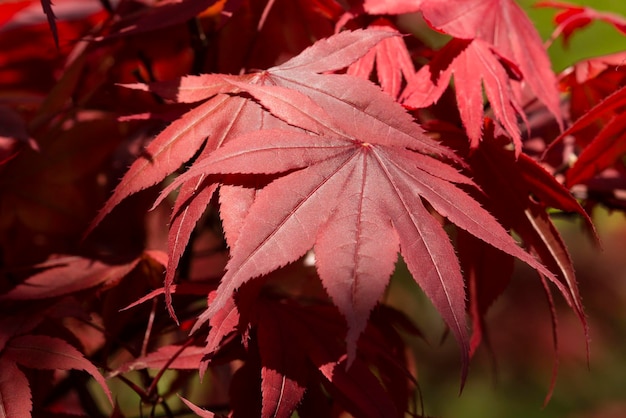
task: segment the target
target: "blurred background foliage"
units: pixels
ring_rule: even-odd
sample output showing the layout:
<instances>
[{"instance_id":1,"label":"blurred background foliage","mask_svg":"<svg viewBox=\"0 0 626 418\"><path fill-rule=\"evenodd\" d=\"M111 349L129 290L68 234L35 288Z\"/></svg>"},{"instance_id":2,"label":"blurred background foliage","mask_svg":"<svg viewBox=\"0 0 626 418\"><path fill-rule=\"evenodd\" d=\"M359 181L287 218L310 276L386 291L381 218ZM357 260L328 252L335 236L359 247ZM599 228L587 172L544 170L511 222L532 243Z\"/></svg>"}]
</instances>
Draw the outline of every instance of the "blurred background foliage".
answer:
<instances>
[{"instance_id":1,"label":"blurred background foliage","mask_svg":"<svg viewBox=\"0 0 626 418\"><path fill-rule=\"evenodd\" d=\"M519 265L510 286L490 310L487 325L490 332L491 350L482 345L471 362L469 377L460 396L460 363L455 340L445 333L443 323L425 297L418 296L419 303L415 304L415 295L419 291L408 275L399 269L389 294L389 302L409 313L424 333L424 340L416 339L413 343L425 416L459 418L525 418L529 417L606 418L626 418L626 215L597 206L592 215L601 239L602 249L595 248L584 236L580 221L567 217L555 220L573 258L590 329L589 362L587 356L584 331L575 316L562 300L555 296L558 314L558 374L553 394L544 408L543 403L550 390L553 366L556 359L548 304L540 282L535 273ZM573 35L567 48L557 38L548 49L556 73L581 60L626 50L626 36L607 23L595 22ZM536 0L519 0L519 4L526 10L544 40L548 41L554 29L555 8L536 8ZM568 1L569 2L626 16L626 2L622 0Z\"/></svg>"}]
</instances>

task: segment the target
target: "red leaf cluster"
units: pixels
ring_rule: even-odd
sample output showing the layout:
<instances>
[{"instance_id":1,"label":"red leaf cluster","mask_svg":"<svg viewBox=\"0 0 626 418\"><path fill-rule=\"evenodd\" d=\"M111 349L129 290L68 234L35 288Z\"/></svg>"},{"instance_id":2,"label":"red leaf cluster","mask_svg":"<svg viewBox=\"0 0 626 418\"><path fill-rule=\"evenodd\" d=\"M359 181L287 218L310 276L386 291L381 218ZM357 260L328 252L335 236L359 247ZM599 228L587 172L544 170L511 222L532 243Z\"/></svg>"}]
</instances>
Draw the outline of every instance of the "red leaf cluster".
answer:
<instances>
[{"instance_id":1,"label":"red leaf cluster","mask_svg":"<svg viewBox=\"0 0 626 418\"><path fill-rule=\"evenodd\" d=\"M587 209L598 203L624 210L626 93L623 54L584 61L556 76L541 39L524 11L512 0L314 0L43 1L25 0L0 4L0 275L0 416L130 416L164 410L167 416L183 415L189 408L199 416L324 417L395 417L420 415L417 373L408 340L423 336L406 312L389 304L389 284L401 279L400 264L433 305L460 346L462 388L471 356L488 340L487 311L509 285L516 259L529 266L545 289L553 316L555 289L578 318L588 340L587 322L569 252L549 214L556 212L578 215L592 240L598 239ZM623 18L561 3L543 2L562 11L554 19L565 40L591 20L606 20L623 32ZM112 394L104 378L117 380L141 399L139 410L131 411ZM113 406L104 412L97 393L83 383L92 376ZM188 391L197 375L211 387L199 397ZM441 47L432 47L419 31L447 40ZM171 369L177 371L166 390L160 383Z\"/></svg>"}]
</instances>

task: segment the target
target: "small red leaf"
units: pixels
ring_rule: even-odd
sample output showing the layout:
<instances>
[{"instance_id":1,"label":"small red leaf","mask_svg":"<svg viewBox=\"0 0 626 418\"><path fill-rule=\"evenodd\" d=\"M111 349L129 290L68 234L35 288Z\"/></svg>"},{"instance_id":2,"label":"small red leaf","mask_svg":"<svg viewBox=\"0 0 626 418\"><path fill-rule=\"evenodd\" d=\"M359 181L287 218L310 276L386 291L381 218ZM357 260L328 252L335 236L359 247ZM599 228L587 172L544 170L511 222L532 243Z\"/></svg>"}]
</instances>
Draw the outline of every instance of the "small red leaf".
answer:
<instances>
[{"instance_id":1,"label":"small red leaf","mask_svg":"<svg viewBox=\"0 0 626 418\"><path fill-rule=\"evenodd\" d=\"M486 42L479 39L469 41L454 39L440 51L441 58L435 58L431 64L423 67L409 83L403 93L402 104L418 108L428 106L436 102L447 87L452 74L454 74L456 97L462 121L465 126L472 148L476 148L482 137L482 129L484 116L483 105L483 87L496 117L513 139L518 155L521 150L521 136L517 121L516 115L521 113L521 105L515 95L505 65Z\"/></svg>"},{"instance_id":2,"label":"small red leaf","mask_svg":"<svg viewBox=\"0 0 626 418\"><path fill-rule=\"evenodd\" d=\"M190 346L185 347L177 345L167 345L159 348L155 351L124 364L108 375L108 378L131 371L149 368L152 369L161 369L166 366L169 369L191 370L198 369L204 353L204 347Z\"/></svg>"},{"instance_id":3,"label":"small red leaf","mask_svg":"<svg viewBox=\"0 0 626 418\"><path fill-rule=\"evenodd\" d=\"M197 406L191 402L184 398L179 396L180 399L197 415L202 418L215 418L215 414L209 411L203 409Z\"/></svg>"},{"instance_id":4,"label":"small red leaf","mask_svg":"<svg viewBox=\"0 0 626 418\"><path fill-rule=\"evenodd\" d=\"M563 2L553 1L539 1L533 7L547 7L560 9L563 10L555 15L554 20L557 26L552 37L553 39L562 33L563 37L563 44L567 46L572 35L575 31L585 28L594 21L602 21L610 24L626 35L626 19L619 15L607 12L601 12L589 7L584 7Z\"/></svg>"},{"instance_id":5,"label":"small red leaf","mask_svg":"<svg viewBox=\"0 0 626 418\"><path fill-rule=\"evenodd\" d=\"M550 61L539 34L526 14L514 0L448 0L446 1L428 1L423 3L421 10L425 18L433 27L457 38L466 39L479 39L494 47L497 54L518 66L525 82L540 101L544 104L561 124L562 120L556 78L551 69ZM479 74L483 77L487 75L490 67L486 66ZM507 99L511 101L511 97L506 93Z\"/></svg>"}]
</instances>

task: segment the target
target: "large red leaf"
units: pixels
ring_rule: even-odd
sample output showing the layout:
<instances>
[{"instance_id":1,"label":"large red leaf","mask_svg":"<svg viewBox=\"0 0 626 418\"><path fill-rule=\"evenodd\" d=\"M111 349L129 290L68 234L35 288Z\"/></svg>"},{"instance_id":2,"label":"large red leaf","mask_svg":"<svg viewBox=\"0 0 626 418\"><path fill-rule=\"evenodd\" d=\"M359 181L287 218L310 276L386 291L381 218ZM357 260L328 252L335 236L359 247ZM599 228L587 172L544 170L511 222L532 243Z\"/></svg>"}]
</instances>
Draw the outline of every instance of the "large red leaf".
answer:
<instances>
[{"instance_id":1,"label":"large red leaf","mask_svg":"<svg viewBox=\"0 0 626 418\"><path fill-rule=\"evenodd\" d=\"M32 404L30 386L26 376L20 371L15 363L0 356L0 418L30 418L31 414Z\"/></svg>"},{"instance_id":2,"label":"large red leaf","mask_svg":"<svg viewBox=\"0 0 626 418\"><path fill-rule=\"evenodd\" d=\"M349 358L354 359L357 338L365 327L369 312L382 294L392 271L399 247L413 275L439 310L466 352L465 309L463 282L453 249L445 232L423 205L421 198L426 199L441 214L483 240L525 261L542 272L548 272L518 247L504 229L476 202L450 182L472 183L452 168L432 158L406 149L420 144L422 132L419 126L407 127L404 136L390 137L388 132L398 130L393 124L403 121L404 111L397 105L387 108L387 130L381 133L382 115L359 112L353 104L350 124L341 118L350 98L342 96L336 112L326 118L328 127L322 135L271 130L242 135L193 167L173 183L173 186L199 174L238 173L271 173L297 170L276 180L260 191L247 216L216 298L208 310L209 317L219 310L233 291L250 279L269 272L296 259L315 246L318 270L327 290L349 323L348 342ZM312 115L306 125L318 128L317 119L323 110L314 103L278 87L265 86L248 89L271 111L284 118L289 118L283 103L290 98L302 107L294 119L299 122L305 113ZM378 90L372 101L389 97Z\"/></svg>"},{"instance_id":3,"label":"large red leaf","mask_svg":"<svg viewBox=\"0 0 626 418\"><path fill-rule=\"evenodd\" d=\"M540 37L527 15L514 0L427 0L422 5L421 10L425 18L433 27L457 38L466 39L479 39L493 46L497 54L512 62L519 68L524 81L539 100L546 106L560 123L561 117L556 79L551 69L551 64ZM481 72L482 77L487 73Z\"/></svg>"},{"instance_id":4,"label":"large red leaf","mask_svg":"<svg viewBox=\"0 0 626 418\"><path fill-rule=\"evenodd\" d=\"M190 111L163 131L148 147L143 155L130 168L112 195L91 225L90 231L116 206L124 199L134 193L156 184L173 172L196 153L207 136L209 138L198 158L200 161L235 135L267 128L287 128L285 124L263 110L253 102L243 97L226 95L221 93L241 91L237 81L244 81L252 85L266 83L269 79L263 74L253 74L239 77L212 75L194 76L167 83L155 83L149 86L135 85L129 87L150 90L165 97L184 102L190 102L213 97ZM165 280L166 302L171 315L175 318L171 303L169 288L173 282L176 268L197 221L203 213L212 196L215 186L213 182L206 181L202 175L195 178L187 177L187 183L181 190L175 206L168 238L168 266ZM281 66L296 71L330 71L345 67L365 53L378 42L396 34L386 31L365 31L345 32L317 43ZM247 194L231 194L221 200L224 206L243 206L242 211L246 210ZM225 234L228 242L232 245L237 232L228 228L231 224L227 222ZM165 189L160 199L164 199L172 188ZM299 106L292 106L285 111L295 112Z\"/></svg>"},{"instance_id":5,"label":"large red leaf","mask_svg":"<svg viewBox=\"0 0 626 418\"><path fill-rule=\"evenodd\" d=\"M13 338L7 345L3 353L3 357L23 366L36 369L59 370L68 370L72 369L83 370L89 373L99 384L105 392L111 404L113 404L111 393L104 378L93 364L88 360L75 348L66 342L60 339L41 335L24 335Z\"/></svg>"}]
</instances>

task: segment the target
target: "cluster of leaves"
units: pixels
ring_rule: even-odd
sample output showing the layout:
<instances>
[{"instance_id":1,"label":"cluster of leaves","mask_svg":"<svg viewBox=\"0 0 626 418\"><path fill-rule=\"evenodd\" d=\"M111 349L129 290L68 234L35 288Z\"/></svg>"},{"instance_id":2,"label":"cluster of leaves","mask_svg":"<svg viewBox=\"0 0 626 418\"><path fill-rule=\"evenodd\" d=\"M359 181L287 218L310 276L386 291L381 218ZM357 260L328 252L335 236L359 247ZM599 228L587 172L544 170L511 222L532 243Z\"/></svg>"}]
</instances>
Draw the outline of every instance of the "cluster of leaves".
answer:
<instances>
[{"instance_id":1,"label":"cluster of leaves","mask_svg":"<svg viewBox=\"0 0 626 418\"><path fill-rule=\"evenodd\" d=\"M200 416L313 417L351 415L361 417L421 415L415 366L407 340L422 334L405 313L386 304L384 295L398 263L402 263L439 313L460 347L462 386L470 358L486 338L485 316L492 303L506 290L517 258L535 270L552 306L554 289L587 327L571 259L548 211L578 215L592 240L597 239L588 212L597 203L626 210L625 140L626 76L623 54L589 59L555 76L542 42L528 17L513 0L173 0L155 1L19 0L0 4L0 268L0 417L128 414L102 376L125 383L155 415L157 405L170 417L191 409ZM557 8L555 36L567 38L593 20L604 20L623 32L626 24L621 17L563 3L543 2L543 6ZM207 388L196 402L171 400L174 394L190 395L192 376L199 374ZM93 376L107 396L86 387L87 374ZM165 391L160 384L172 369L178 372Z\"/></svg>"}]
</instances>

